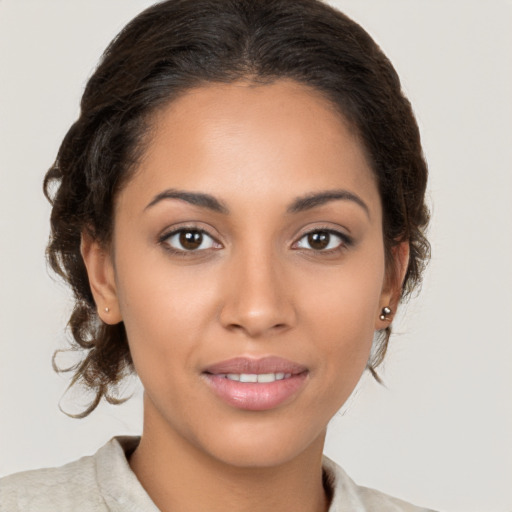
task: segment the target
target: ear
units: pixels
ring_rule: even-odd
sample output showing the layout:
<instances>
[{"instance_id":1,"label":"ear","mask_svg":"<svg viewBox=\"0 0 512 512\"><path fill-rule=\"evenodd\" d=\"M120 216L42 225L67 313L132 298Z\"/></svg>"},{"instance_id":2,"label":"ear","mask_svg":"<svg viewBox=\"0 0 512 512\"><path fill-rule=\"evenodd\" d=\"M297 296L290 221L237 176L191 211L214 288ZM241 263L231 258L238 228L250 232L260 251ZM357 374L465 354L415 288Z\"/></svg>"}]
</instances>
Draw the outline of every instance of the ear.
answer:
<instances>
[{"instance_id":1,"label":"ear","mask_svg":"<svg viewBox=\"0 0 512 512\"><path fill-rule=\"evenodd\" d=\"M376 330L381 330L388 327L397 310L401 295L402 285L408 268L410 248L408 241L404 241L392 248L392 260L387 266L385 281L380 300L378 313L375 326ZM391 313L383 321L380 317L382 310L385 306L391 309Z\"/></svg>"},{"instance_id":2,"label":"ear","mask_svg":"<svg viewBox=\"0 0 512 512\"><path fill-rule=\"evenodd\" d=\"M92 293L97 307L98 315L104 323L112 325L122 322L117 295L114 268L110 252L88 233L83 232L81 238L81 254L86 267Z\"/></svg>"}]
</instances>

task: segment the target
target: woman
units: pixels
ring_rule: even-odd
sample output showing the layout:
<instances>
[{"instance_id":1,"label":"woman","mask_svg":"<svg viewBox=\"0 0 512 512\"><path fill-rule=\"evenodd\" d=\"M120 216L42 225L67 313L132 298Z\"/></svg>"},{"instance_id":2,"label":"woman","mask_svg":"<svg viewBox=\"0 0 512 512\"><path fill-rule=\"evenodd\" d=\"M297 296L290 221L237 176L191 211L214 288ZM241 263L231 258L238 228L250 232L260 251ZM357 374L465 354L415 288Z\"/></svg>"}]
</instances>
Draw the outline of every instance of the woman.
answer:
<instances>
[{"instance_id":1,"label":"woman","mask_svg":"<svg viewBox=\"0 0 512 512\"><path fill-rule=\"evenodd\" d=\"M55 163L46 176L45 189L52 202L52 238L47 252L53 269L71 285L77 301L69 324L76 344L84 350L84 359L74 370L73 384L85 384L97 397L82 415L90 414L102 398L116 402L115 389L124 376L135 370L145 388L143 437L113 440L95 455L60 468L15 475L2 481L2 500L8 510L223 510L421 510L400 500L355 485L340 467L321 456L328 422L350 395L366 367L378 379L376 368L384 357L397 305L418 285L429 248L423 233L429 218L424 199L427 173L414 117L392 66L372 40L358 25L328 6L313 0L170 1L155 5L133 20L111 44L83 94L80 117L65 137Z\"/></svg>"}]
</instances>

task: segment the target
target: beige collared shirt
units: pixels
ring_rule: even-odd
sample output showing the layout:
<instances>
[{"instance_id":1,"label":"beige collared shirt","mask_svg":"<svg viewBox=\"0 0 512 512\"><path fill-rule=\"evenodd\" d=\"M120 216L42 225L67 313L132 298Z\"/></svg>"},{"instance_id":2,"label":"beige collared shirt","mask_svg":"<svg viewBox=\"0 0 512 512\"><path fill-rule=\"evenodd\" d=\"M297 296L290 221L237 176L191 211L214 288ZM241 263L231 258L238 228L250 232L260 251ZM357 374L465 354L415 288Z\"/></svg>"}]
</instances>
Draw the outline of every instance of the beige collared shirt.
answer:
<instances>
[{"instance_id":1,"label":"beige collared shirt","mask_svg":"<svg viewBox=\"0 0 512 512\"><path fill-rule=\"evenodd\" d=\"M6 512L159 512L157 508L140 483L127 462L126 453L132 452L139 442L139 437L116 437L111 440L94 455L84 457L61 467L27 471L9 476L0 480L0 512ZM377 491L356 485L340 467L328 458L324 456L324 469L333 492L333 496L329 512L434 512L427 509L417 507Z\"/></svg>"}]
</instances>

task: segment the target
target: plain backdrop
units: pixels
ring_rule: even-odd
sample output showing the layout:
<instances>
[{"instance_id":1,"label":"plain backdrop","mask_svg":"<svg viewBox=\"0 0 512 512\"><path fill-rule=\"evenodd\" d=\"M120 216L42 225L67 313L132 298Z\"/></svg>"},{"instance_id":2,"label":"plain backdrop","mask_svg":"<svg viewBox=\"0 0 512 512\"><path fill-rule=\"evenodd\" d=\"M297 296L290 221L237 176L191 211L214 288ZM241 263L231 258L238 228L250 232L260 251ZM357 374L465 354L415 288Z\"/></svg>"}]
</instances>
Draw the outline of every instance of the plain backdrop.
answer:
<instances>
[{"instance_id":1,"label":"plain backdrop","mask_svg":"<svg viewBox=\"0 0 512 512\"><path fill-rule=\"evenodd\" d=\"M439 510L473 512L512 511L512 233L512 2L508 0L341 0L332 2L367 28L396 66L417 116L430 169L429 199L433 213L431 235L433 256L421 295L402 310L383 370L386 388L365 377L355 396L330 425L326 450L357 482ZM86 420L73 420L58 411L59 400L66 407L86 399L75 394L62 398L68 380L53 373L50 360L55 349L66 345L65 327L71 303L67 290L47 274L44 258L49 209L41 190L42 175L54 160L60 141L77 115L81 92L105 46L130 18L152 2L145 0L0 0L0 475L30 468L58 465L93 452L113 435L139 433L141 428L141 391L135 382L127 385L134 398L123 406L102 406Z\"/></svg>"}]
</instances>

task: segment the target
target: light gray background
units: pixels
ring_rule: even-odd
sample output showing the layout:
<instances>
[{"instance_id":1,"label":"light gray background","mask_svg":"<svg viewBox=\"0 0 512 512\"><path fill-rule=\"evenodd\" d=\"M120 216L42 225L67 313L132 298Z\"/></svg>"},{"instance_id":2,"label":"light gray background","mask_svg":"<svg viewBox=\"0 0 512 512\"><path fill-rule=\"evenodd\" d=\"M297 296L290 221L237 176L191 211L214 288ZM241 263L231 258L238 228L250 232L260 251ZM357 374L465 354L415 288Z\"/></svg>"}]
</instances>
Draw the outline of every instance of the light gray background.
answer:
<instances>
[{"instance_id":1,"label":"light gray background","mask_svg":"<svg viewBox=\"0 0 512 512\"><path fill-rule=\"evenodd\" d=\"M384 369L385 389L364 378L356 397L331 424L326 451L360 483L439 510L473 512L512 511L512 279L512 2L508 0L339 0L332 2L363 25L377 40L394 63L417 113L431 174L429 192L433 215L431 234L434 255L421 296L407 306L405 319L399 320ZM140 389L134 384L134 399L121 407L101 406L90 418L73 421L56 408L66 386L66 379L53 373L49 360L55 348L65 346L64 328L71 303L66 290L47 275L43 255L48 233L49 208L41 193L42 176L53 160L61 140L77 113L81 91L102 50L123 25L150 2L146 0L0 0L0 475L29 468L61 464L94 451L113 435L141 431ZM69 405L76 396L63 399L63 406Z\"/></svg>"}]
</instances>

